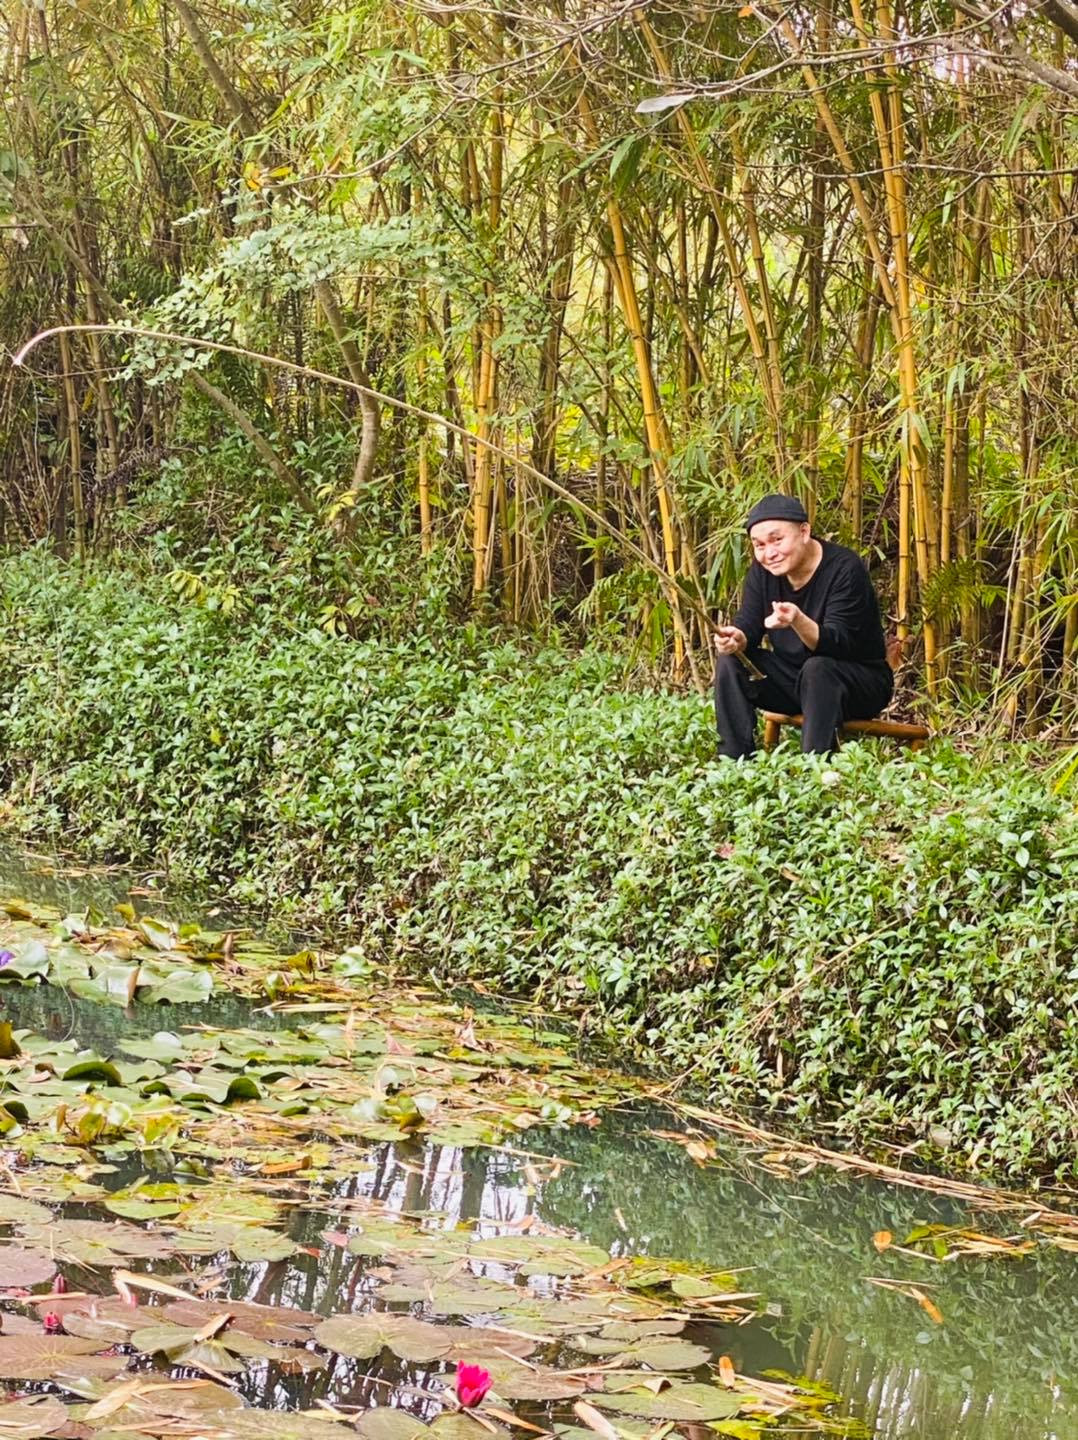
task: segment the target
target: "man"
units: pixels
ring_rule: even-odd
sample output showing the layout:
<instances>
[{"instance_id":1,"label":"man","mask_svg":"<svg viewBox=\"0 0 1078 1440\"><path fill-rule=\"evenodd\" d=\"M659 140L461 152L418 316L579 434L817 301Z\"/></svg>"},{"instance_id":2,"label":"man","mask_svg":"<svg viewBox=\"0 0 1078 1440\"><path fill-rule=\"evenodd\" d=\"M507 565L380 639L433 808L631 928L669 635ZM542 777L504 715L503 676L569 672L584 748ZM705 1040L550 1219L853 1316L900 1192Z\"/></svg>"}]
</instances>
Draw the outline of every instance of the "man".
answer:
<instances>
[{"instance_id":1,"label":"man","mask_svg":"<svg viewBox=\"0 0 1078 1440\"><path fill-rule=\"evenodd\" d=\"M746 582L741 606L731 625L719 627L716 633L715 709L721 755L736 759L754 753L755 709L803 714L802 750L826 754L835 747L837 727L846 719L872 719L890 702L894 676L888 663L878 601L862 561L853 550L812 537L806 511L797 498L770 494L753 507L745 522L754 556ZM751 661L764 678L755 678L739 656ZM766 633L770 639L770 651L759 648Z\"/></svg>"}]
</instances>

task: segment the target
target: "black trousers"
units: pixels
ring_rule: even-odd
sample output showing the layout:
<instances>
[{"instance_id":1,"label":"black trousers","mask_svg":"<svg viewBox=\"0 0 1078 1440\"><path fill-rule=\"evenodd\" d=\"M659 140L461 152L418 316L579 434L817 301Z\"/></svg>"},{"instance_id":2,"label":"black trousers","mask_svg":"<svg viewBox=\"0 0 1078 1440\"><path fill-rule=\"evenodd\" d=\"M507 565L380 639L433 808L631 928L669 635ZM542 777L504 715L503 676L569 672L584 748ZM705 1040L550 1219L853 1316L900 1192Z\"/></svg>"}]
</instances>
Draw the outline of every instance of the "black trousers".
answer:
<instances>
[{"instance_id":1,"label":"black trousers","mask_svg":"<svg viewBox=\"0 0 1078 1440\"><path fill-rule=\"evenodd\" d=\"M720 755L735 759L754 754L756 709L803 715L802 751L826 754L834 749L838 727L846 719L873 719L889 703L893 692L893 673L884 661L869 664L810 655L801 666L771 651L749 649L748 656L766 677L757 681L735 656L719 656L716 660L714 692Z\"/></svg>"}]
</instances>

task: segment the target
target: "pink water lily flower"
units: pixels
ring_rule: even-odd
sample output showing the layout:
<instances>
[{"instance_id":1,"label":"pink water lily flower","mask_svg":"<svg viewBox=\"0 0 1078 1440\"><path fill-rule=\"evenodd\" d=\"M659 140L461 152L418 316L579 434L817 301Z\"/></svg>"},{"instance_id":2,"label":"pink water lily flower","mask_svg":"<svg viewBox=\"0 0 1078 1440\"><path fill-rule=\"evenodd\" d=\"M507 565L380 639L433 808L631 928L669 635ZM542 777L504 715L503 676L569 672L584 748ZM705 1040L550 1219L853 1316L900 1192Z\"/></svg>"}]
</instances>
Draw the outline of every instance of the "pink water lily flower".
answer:
<instances>
[{"instance_id":1,"label":"pink water lily flower","mask_svg":"<svg viewBox=\"0 0 1078 1440\"><path fill-rule=\"evenodd\" d=\"M455 1385L456 1395L462 1407L471 1409L479 1404L492 1386L492 1377L487 1370L477 1365L469 1364L458 1364Z\"/></svg>"}]
</instances>

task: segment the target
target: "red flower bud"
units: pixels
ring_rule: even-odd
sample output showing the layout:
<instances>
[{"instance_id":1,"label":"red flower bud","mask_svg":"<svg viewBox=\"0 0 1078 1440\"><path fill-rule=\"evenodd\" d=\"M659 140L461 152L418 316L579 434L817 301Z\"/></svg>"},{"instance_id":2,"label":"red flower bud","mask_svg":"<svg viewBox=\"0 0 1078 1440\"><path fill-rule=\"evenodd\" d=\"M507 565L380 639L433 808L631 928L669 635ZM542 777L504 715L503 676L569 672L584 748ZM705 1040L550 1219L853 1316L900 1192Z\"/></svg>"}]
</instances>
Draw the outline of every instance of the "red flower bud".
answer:
<instances>
[{"instance_id":1,"label":"red flower bud","mask_svg":"<svg viewBox=\"0 0 1078 1440\"><path fill-rule=\"evenodd\" d=\"M43 1317L42 1324L44 1332L47 1334L55 1335L64 1333L62 1318L54 1312L48 1312Z\"/></svg>"},{"instance_id":2,"label":"red flower bud","mask_svg":"<svg viewBox=\"0 0 1078 1440\"><path fill-rule=\"evenodd\" d=\"M492 1378L489 1372L478 1365L466 1364L458 1364L455 1385L456 1395L462 1407L471 1408L478 1406L492 1385Z\"/></svg>"},{"instance_id":3,"label":"red flower bud","mask_svg":"<svg viewBox=\"0 0 1078 1440\"><path fill-rule=\"evenodd\" d=\"M54 1280L52 1293L59 1294L65 1293L68 1289L68 1285L65 1278L62 1274L57 1274Z\"/></svg>"}]
</instances>

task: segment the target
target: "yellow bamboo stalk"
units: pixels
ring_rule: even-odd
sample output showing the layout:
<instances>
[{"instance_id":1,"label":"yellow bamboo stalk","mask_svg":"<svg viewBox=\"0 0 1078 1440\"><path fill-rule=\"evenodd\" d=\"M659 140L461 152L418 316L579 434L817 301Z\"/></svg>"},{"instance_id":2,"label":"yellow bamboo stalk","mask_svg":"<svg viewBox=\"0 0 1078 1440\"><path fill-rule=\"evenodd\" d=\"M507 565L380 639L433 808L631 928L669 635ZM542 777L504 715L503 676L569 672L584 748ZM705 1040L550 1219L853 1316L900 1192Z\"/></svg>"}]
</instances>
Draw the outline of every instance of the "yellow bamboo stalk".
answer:
<instances>
[{"instance_id":1,"label":"yellow bamboo stalk","mask_svg":"<svg viewBox=\"0 0 1078 1440\"><path fill-rule=\"evenodd\" d=\"M743 260L733 237L721 199L721 188L700 148L688 116L680 106L676 113L676 119L697 177L706 196L717 226L727 260L732 282L767 408L772 422L780 481L785 479L787 461L783 423L783 400L781 370L777 362L777 334L772 313L770 338L774 340L772 356L753 307L746 282ZM673 81L673 72L657 35L646 18L640 15L637 20L657 69L665 82ZM766 273L763 268L763 255L757 230L755 243L759 250L758 278L763 273L766 286ZM768 288L766 306L771 301Z\"/></svg>"},{"instance_id":2,"label":"yellow bamboo stalk","mask_svg":"<svg viewBox=\"0 0 1078 1440\"><path fill-rule=\"evenodd\" d=\"M672 582L679 574L679 546L669 485L669 461L672 450L671 438L662 407L641 315L621 211L616 199L612 194L607 200L607 214L612 240L612 253L608 259L616 293L633 350L637 371L647 443L653 471L661 526L664 563ZM598 145L599 135L586 89L581 89L578 105L584 126L591 142ZM670 586L671 611L678 610L676 590ZM680 637L675 631L675 658L680 664Z\"/></svg>"},{"instance_id":3,"label":"yellow bamboo stalk","mask_svg":"<svg viewBox=\"0 0 1078 1440\"><path fill-rule=\"evenodd\" d=\"M418 440L418 459L417 490L420 526L420 548L423 555L429 555L433 547L433 529L430 487L429 440L427 424L421 419ZM421 285L418 292L418 347L416 357L416 379L421 406L427 408L427 351L428 323L426 285Z\"/></svg>"},{"instance_id":4,"label":"yellow bamboo stalk","mask_svg":"<svg viewBox=\"0 0 1078 1440\"><path fill-rule=\"evenodd\" d=\"M491 570L493 531L493 492L492 451L484 442L477 447L473 488L473 594L482 595L488 588ZM487 315L481 327L481 352L476 402L477 433L481 443L490 439L490 423L496 389L497 365L494 347L500 327L500 316L493 282L487 282ZM490 180L488 219L491 242L495 242L501 222L505 145L505 134L502 91L499 87L494 93L491 117Z\"/></svg>"},{"instance_id":5,"label":"yellow bamboo stalk","mask_svg":"<svg viewBox=\"0 0 1078 1440\"><path fill-rule=\"evenodd\" d=\"M79 408L74 383L72 350L68 334L61 334L59 338L62 369L62 387L65 400L65 415L68 444L68 455L76 556L80 562L85 559L86 539L86 521L81 472L82 461Z\"/></svg>"}]
</instances>

